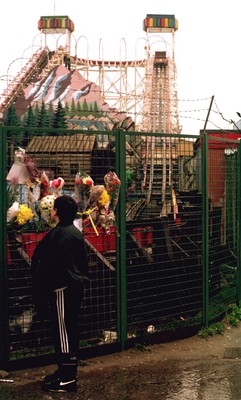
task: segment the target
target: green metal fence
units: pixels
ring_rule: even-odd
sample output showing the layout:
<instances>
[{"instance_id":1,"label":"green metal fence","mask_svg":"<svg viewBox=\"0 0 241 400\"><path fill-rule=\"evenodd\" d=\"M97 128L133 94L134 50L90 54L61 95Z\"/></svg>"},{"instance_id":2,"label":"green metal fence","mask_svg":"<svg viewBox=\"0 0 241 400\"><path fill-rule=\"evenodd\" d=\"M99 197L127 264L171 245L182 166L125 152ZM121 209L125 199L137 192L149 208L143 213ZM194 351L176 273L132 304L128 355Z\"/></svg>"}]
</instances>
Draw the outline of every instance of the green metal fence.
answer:
<instances>
[{"instance_id":1,"label":"green metal fence","mask_svg":"<svg viewBox=\"0 0 241 400\"><path fill-rule=\"evenodd\" d=\"M50 180L62 177L65 182L62 193L75 194L75 176L78 171L84 171L92 177L96 186L104 184L104 176L110 171L115 171L121 182L118 205L115 211L115 223L107 234L97 225L98 235L89 220L84 217L83 230L89 255L90 283L86 290L79 323L80 346L80 357L120 350L139 342L150 343L169 339L178 334L187 335L222 317L230 305L240 301L240 200L241 196L240 163L240 147L238 141L211 137L205 133L201 136L154 134L118 131L110 132L53 130L34 129L25 133L23 128L1 127L1 230L1 249L0 262L1 284L0 364L3 369L50 361L53 351L49 321L38 321L32 303L31 268L31 257L36 244L49 228L43 220L31 221L19 229L7 222L7 211L15 198L26 205L33 200L38 210L40 187L38 180L38 171L45 171ZM22 164L27 161L32 174L30 178ZM19 149L25 153L25 162L15 151Z\"/></svg>"}]
</instances>

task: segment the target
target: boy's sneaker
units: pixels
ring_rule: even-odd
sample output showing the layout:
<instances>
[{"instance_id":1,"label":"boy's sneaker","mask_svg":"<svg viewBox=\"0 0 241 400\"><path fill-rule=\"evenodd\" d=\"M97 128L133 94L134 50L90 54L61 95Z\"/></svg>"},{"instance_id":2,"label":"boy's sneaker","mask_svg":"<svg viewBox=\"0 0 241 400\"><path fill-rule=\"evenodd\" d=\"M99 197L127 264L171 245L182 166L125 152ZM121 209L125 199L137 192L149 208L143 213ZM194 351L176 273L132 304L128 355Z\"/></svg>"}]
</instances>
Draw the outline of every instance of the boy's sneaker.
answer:
<instances>
[{"instance_id":1,"label":"boy's sneaker","mask_svg":"<svg viewBox=\"0 0 241 400\"><path fill-rule=\"evenodd\" d=\"M72 392L76 392L77 390L77 379L67 380L59 377L49 382L44 381L42 385L42 389L47 392L57 392L61 393Z\"/></svg>"},{"instance_id":2,"label":"boy's sneaker","mask_svg":"<svg viewBox=\"0 0 241 400\"><path fill-rule=\"evenodd\" d=\"M43 377L42 379L44 383L48 383L52 382L52 381L57 379L60 375L60 370L59 368L51 374L49 374Z\"/></svg>"}]
</instances>

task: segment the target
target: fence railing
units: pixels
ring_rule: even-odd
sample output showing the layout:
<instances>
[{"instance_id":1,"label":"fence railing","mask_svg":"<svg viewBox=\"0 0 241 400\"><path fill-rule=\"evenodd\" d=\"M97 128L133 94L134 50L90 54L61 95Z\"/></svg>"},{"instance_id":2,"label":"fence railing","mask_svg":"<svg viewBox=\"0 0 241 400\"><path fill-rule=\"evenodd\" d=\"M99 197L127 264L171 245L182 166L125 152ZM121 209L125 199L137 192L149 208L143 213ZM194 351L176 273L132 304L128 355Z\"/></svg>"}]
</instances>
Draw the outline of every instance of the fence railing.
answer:
<instances>
[{"instance_id":1,"label":"fence railing","mask_svg":"<svg viewBox=\"0 0 241 400\"><path fill-rule=\"evenodd\" d=\"M84 171L92 177L96 187L104 184L104 175L113 170L121 181L118 201L115 211L115 224L106 232L98 221L95 229L88 219L83 216L83 231L89 256L90 283L86 290L79 323L80 357L107 351L125 348L139 342L151 343L172 338L174 334L187 335L223 316L230 305L240 301L240 200L241 196L240 161L240 146L238 141L210 137L206 133L202 136L155 134L118 131L112 132L97 132L34 129L26 133L23 128L1 127L1 167L0 171L1 223L0 241L1 245L0 266L1 281L0 344L0 364L3 368L50 359L53 352L49 320L38 321L32 303L31 268L31 256L36 245L50 227L43 220L38 206L41 195L41 172L45 172L50 181L62 177L65 182L62 193L75 194L75 176L78 171ZM7 211L14 201L34 206L38 218L19 228L7 221Z\"/></svg>"}]
</instances>

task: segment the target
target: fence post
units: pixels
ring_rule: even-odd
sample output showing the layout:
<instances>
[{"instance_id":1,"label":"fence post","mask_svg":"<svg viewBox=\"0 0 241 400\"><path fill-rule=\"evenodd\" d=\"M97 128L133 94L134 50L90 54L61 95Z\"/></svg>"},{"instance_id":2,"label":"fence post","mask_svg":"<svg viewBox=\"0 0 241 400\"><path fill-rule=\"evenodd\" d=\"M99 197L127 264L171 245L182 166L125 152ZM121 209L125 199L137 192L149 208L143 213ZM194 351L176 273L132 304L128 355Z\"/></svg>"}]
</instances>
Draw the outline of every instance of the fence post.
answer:
<instances>
[{"instance_id":1,"label":"fence post","mask_svg":"<svg viewBox=\"0 0 241 400\"><path fill-rule=\"evenodd\" d=\"M209 265L208 267L209 259L209 252L208 248L209 240L209 216L208 181L208 137L205 131L202 135L202 273L203 303L203 321L206 328L208 325L208 316L209 294Z\"/></svg>"},{"instance_id":2,"label":"fence post","mask_svg":"<svg viewBox=\"0 0 241 400\"><path fill-rule=\"evenodd\" d=\"M118 229L117 242L117 313L117 320L118 338L120 342L122 351L124 349L126 338L127 340L127 310L126 287L126 136L124 131L120 130L117 132L116 143L116 166L117 174L121 181L121 184L119 196L119 201L117 207L117 225Z\"/></svg>"},{"instance_id":3,"label":"fence post","mask_svg":"<svg viewBox=\"0 0 241 400\"><path fill-rule=\"evenodd\" d=\"M0 368L4 369L7 366L9 353L8 332L9 329L8 324L8 315L7 308L8 304L7 291L7 279L6 244L7 240L6 231L6 212L7 208L6 187L6 129L0 124L0 228L0 244L1 248L0 255L0 319Z\"/></svg>"},{"instance_id":4,"label":"fence post","mask_svg":"<svg viewBox=\"0 0 241 400\"><path fill-rule=\"evenodd\" d=\"M237 164L237 303L240 307L241 303L241 242L240 244L241 236L241 142L240 140L238 145Z\"/></svg>"}]
</instances>

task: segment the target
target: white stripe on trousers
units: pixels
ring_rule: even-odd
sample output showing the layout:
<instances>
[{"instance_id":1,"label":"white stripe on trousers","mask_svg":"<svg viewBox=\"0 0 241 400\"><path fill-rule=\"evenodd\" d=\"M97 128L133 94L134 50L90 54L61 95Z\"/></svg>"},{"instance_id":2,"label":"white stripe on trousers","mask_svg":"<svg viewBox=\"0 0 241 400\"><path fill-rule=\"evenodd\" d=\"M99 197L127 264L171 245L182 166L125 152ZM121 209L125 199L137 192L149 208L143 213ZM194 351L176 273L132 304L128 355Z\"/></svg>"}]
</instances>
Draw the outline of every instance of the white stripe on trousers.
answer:
<instances>
[{"instance_id":1,"label":"white stripe on trousers","mask_svg":"<svg viewBox=\"0 0 241 400\"><path fill-rule=\"evenodd\" d=\"M64 299L64 289L66 288L63 288L55 290L56 294L56 303L58 319L59 329L60 342L61 352L64 353L69 353L69 347L68 336L66 328L64 316L65 316Z\"/></svg>"}]
</instances>

